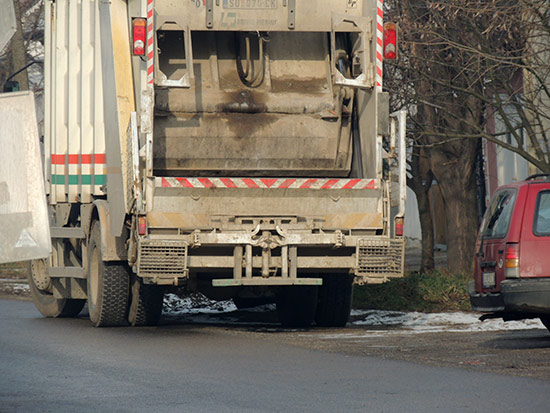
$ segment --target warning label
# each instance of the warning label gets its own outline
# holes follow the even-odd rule
[[[34,247],[38,246],[37,245],[33,238],[31,236],[26,229],[23,229],[17,242],[15,245],[15,248]]]

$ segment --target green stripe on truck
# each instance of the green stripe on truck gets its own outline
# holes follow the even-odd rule
[[[68,185],[79,185],[79,178],[81,178],[81,185],[90,185],[92,181],[92,176],[94,176],[95,181],[95,185],[104,185],[106,182],[106,175],[68,175]],[[63,185],[65,184],[65,175],[52,175],[52,184],[56,184]]]

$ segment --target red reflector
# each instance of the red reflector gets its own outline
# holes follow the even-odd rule
[[[147,231],[147,224],[146,217],[142,216],[138,218],[138,234],[141,235],[146,235]]]
[[[147,22],[145,18],[133,18],[132,22],[133,32],[133,54],[136,55],[141,56],[145,55],[146,33],[146,26]]]
[[[402,217],[396,217],[395,220],[395,235],[398,236],[403,236],[404,230],[404,218]]]
[[[383,39],[384,37],[383,51],[384,59],[390,59],[392,60],[397,58],[397,29],[395,23],[385,23],[384,28]]]

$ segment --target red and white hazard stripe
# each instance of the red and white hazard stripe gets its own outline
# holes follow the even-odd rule
[[[376,38],[376,87],[382,90],[383,70],[383,7],[383,0],[377,0],[377,1]]]
[[[239,188],[250,189],[254,188],[267,189],[352,189],[356,190],[365,189],[379,189],[379,184],[378,180],[372,179],[330,179],[324,178],[320,179],[316,178],[183,178],[164,177],[157,178],[155,183],[157,187],[173,188]]]
[[[154,0],[147,0],[147,83],[152,85],[154,81],[154,25],[153,16]]]

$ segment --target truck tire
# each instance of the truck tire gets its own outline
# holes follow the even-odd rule
[[[127,313],[129,294],[129,269],[126,264],[117,262],[118,263],[105,262],[102,258],[100,225],[96,222],[92,228],[89,245],[89,265],[87,281],[88,305],[90,320],[95,327],[116,326],[127,325]]]
[[[268,297],[235,297],[232,299],[235,305],[239,310],[244,309],[251,308],[273,303],[273,299]]]
[[[280,323],[286,327],[309,327],[314,321],[317,304],[318,290],[318,286],[288,286],[282,287],[276,299],[276,306]]]
[[[139,277],[132,274],[130,306],[128,314],[128,321],[133,326],[153,326],[158,324],[160,320],[162,312],[165,288],[157,285],[145,285]]]
[[[316,324],[323,327],[342,327],[347,324],[351,310],[352,297],[353,293],[353,276],[346,274],[327,274],[322,276],[323,280],[323,285],[319,287],[318,302],[315,318]]]
[[[48,317],[75,317],[80,313],[85,304],[85,300],[75,299],[56,299],[51,291],[51,284],[48,289],[49,279],[46,273],[47,269],[45,260],[34,260],[29,262],[27,277],[30,290],[33,301],[36,307],[43,316]]]

